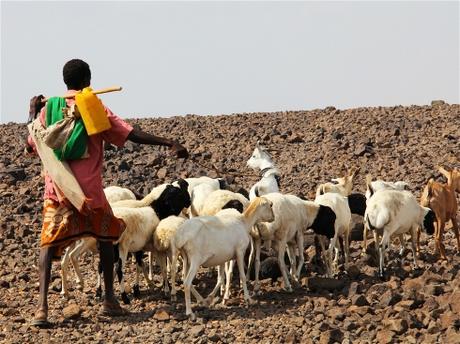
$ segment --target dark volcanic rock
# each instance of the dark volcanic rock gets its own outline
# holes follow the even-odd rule
[[[340,254],[338,274],[332,279],[326,279],[323,259],[315,259],[314,235],[306,234],[306,271],[301,274],[302,287],[293,282],[293,294],[283,291],[281,279],[261,281],[261,292],[253,297],[257,304],[245,307],[239,282],[234,276],[231,299],[224,308],[218,301],[213,307],[198,306],[192,296],[192,305],[197,316],[196,323],[186,319],[180,270],[178,271],[178,302],[170,302],[159,287],[149,290],[144,280],[140,280],[140,298],[130,298],[129,315],[113,319],[99,316],[100,302],[94,298],[98,256],[82,255],[80,267],[85,280],[84,291],[78,290],[72,268],[69,274],[69,301],[60,296],[61,282],[58,263],[53,263],[49,302],[49,319],[55,324],[51,330],[39,330],[29,325],[37,303],[38,259],[44,189],[39,158],[23,155],[24,124],[0,125],[0,215],[0,288],[2,292],[0,304],[0,342],[28,343],[33,342],[156,342],[228,343],[239,342],[356,343],[460,343],[460,261],[453,232],[449,223],[443,236],[449,261],[438,261],[432,236],[422,235],[418,270],[411,269],[412,254],[408,248],[403,261],[398,258],[399,243],[390,243],[386,260],[387,278],[383,281],[376,277],[377,266],[370,232],[368,254],[361,257],[362,221],[358,218],[352,231],[350,268],[346,271]],[[353,192],[365,193],[365,176],[391,181],[405,180],[418,200],[430,175],[444,182],[435,166],[460,167],[459,139],[460,105],[434,101],[432,106],[413,106],[373,107],[341,110],[330,107],[323,110],[236,114],[229,116],[189,116],[166,118],[132,119],[130,123],[156,135],[179,139],[189,150],[192,158],[176,160],[167,148],[129,143],[123,148],[106,145],[103,175],[105,185],[127,186],[141,197],[163,182],[203,175],[224,177],[232,190],[248,190],[259,178],[258,173],[245,167],[258,139],[268,148],[281,174],[281,191],[314,200],[317,185],[344,175],[344,170],[360,166],[360,171],[355,178]],[[216,282],[215,270],[200,269],[193,283],[202,296],[209,294]],[[126,288],[131,291],[137,266],[128,260],[125,270]],[[154,265],[154,283],[159,285],[159,268]],[[247,286],[252,293],[252,281]]]

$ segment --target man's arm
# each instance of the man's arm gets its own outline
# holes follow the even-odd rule
[[[170,148],[176,154],[178,158],[187,158],[189,154],[188,153],[186,148],[182,146],[179,142],[165,138],[152,135],[141,130],[137,129],[133,129],[128,135],[127,139],[135,143],[141,144],[145,144],[166,146]]]

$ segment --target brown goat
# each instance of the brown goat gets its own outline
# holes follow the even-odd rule
[[[433,210],[436,216],[435,229],[435,237],[436,249],[440,254],[442,259],[447,259],[445,252],[445,248],[443,242],[443,235],[446,223],[450,220],[452,221],[452,225],[457,241],[458,250],[460,251],[460,241],[458,227],[456,219],[457,203],[455,192],[456,186],[460,181],[459,175],[454,173],[456,171],[448,171],[441,167],[437,168],[447,179],[447,183],[445,184],[434,181],[433,178],[430,179],[424,189],[422,194],[420,204]],[[419,247],[420,229],[419,229],[418,234],[417,247],[419,252]]]
[[[460,170],[456,169],[455,169],[450,172],[441,167],[438,168],[438,169],[440,173],[442,173],[448,180],[449,176],[449,173],[452,173],[452,177],[451,177],[454,190],[459,193],[460,193]]]

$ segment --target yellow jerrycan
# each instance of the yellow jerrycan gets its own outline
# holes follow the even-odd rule
[[[111,128],[111,125],[104,108],[103,104],[90,87],[86,87],[80,92],[75,95],[75,101],[79,111],[88,135],[91,136],[102,132]]]

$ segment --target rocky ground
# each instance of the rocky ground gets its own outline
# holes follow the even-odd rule
[[[95,263],[90,256],[85,257],[83,267],[87,282],[83,291],[71,290],[72,300],[64,300],[59,293],[60,289],[59,264],[54,264],[50,298],[50,319],[54,324],[52,328],[39,330],[29,326],[37,299],[37,265],[43,189],[39,159],[23,156],[23,138],[27,132],[24,124],[0,125],[0,208],[1,218],[0,241],[0,342],[116,342],[193,343],[216,342],[226,343],[245,342],[358,343],[363,342],[460,343],[460,258],[452,231],[448,230],[445,239],[449,261],[438,261],[434,253],[433,239],[422,235],[422,250],[418,270],[413,271],[410,265],[412,255],[409,249],[403,263],[398,260],[396,246],[391,248],[387,281],[376,279],[376,264],[372,254],[360,257],[360,241],[352,241],[353,266],[348,273],[341,272],[336,281],[319,280],[321,268],[312,263],[314,248],[306,247],[307,273],[291,295],[283,291],[281,280],[272,285],[269,280],[263,281],[262,293],[254,297],[259,303],[246,308],[236,281],[234,285],[235,294],[228,306],[211,308],[195,307],[199,319],[194,323],[184,318],[185,309],[181,293],[177,303],[170,303],[157,289],[150,293],[144,283],[141,298],[132,300],[128,308],[132,314],[118,319],[108,319],[98,315],[100,304],[95,297]],[[188,116],[157,119],[134,119],[129,122],[159,135],[179,138],[193,154],[188,161],[177,161],[162,149],[128,144],[123,149],[107,146],[104,177],[107,183],[129,187],[141,195],[147,193],[154,185],[180,177],[205,175],[226,177],[231,186],[249,188],[258,178],[244,166],[258,138],[271,149],[274,160],[282,172],[281,190],[313,199],[317,184],[341,175],[346,168],[361,167],[355,183],[355,191],[364,191],[365,173],[387,180],[406,180],[417,197],[430,175],[442,180],[434,166],[460,167],[460,106],[434,102],[432,106],[382,107],[341,110],[330,107],[322,110],[240,114],[228,116]],[[196,280],[199,290],[210,289],[216,279],[211,273],[202,271]],[[126,275],[135,276],[132,263]]]

